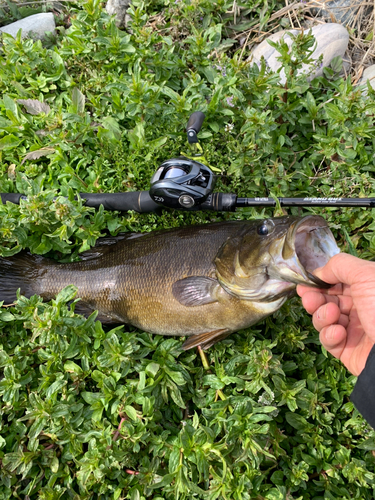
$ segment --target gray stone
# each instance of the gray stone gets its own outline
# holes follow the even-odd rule
[[[367,83],[368,79],[370,83],[370,84],[373,89],[375,89],[375,65],[371,65],[365,69],[359,82],[358,82],[363,88],[362,93],[364,96],[368,94]]]
[[[32,15],[3,27],[0,27],[0,33],[3,32],[15,37],[20,29],[22,30],[22,37],[31,36],[39,39],[43,38],[46,32],[54,32],[55,28],[55,24],[54,17],[52,13],[40,13],[38,14]]]
[[[105,8],[107,13],[110,15],[115,15],[116,19],[116,26],[120,28],[122,27],[126,27],[131,17],[127,14],[127,10],[130,5],[131,0],[108,0]]]
[[[335,23],[319,24],[313,27],[312,32],[317,42],[317,46],[312,56],[316,61],[322,54],[322,65],[317,66],[311,65],[312,66],[304,65],[301,71],[304,73],[309,74],[308,79],[310,81],[314,78],[323,75],[323,68],[329,66],[333,58],[337,56],[343,57],[347,48],[349,40],[349,36],[348,32],[344,26]],[[263,41],[252,53],[249,60],[260,66],[262,56],[264,57],[267,64],[271,70],[276,72],[281,66],[281,62],[276,58],[280,57],[280,53],[269,44],[267,40],[278,42],[283,38],[290,48],[292,40],[285,30],[272,35]],[[284,69],[280,73],[281,80],[284,85],[286,79]],[[289,30],[287,31],[295,35],[300,32],[296,30]]]
[[[311,4],[318,6],[311,9],[312,14],[332,22],[342,23],[345,26],[350,25],[355,19],[361,5],[363,5],[363,0],[327,0],[325,1],[317,0]]]

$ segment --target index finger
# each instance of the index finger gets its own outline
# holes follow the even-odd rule
[[[331,295],[314,290],[311,289],[302,296],[302,303],[304,307],[309,314],[313,314],[322,306],[328,304],[335,304],[339,309],[341,314],[349,315],[353,305],[352,297],[348,296],[340,295]]]

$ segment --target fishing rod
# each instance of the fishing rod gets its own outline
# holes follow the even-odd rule
[[[114,211],[127,211],[131,210],[144,213],[157,211],[161,208],[171,208],[190,211],[206,210],[234,212],[237,208],[254,207],[276,207],[279,203],[280,207],[375,207],[375,198],[351,198],[317,197],[293,198],[295,197],[275,198],[265,197],[245,198],[239,197],[235,194],[213,192],[217,177],[209,167],[197,160],[182,156],[164,161],[152,177],[149,191],[141,191],[117,193],[79,193],[87,207],[99,208],[101,204],[105,210]],[[205,117],[204,113],[198,111],[191,115],[186,128],[188,143],[194,147],[198,141],[198,134],[201,128]],[[22,199],[27,199],[27,195],[16,193],[0,193],[2,203],[10,202],[18,205]]]

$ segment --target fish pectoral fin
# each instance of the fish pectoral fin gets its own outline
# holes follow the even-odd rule
[[[207,349],[213,345],[217,342],[227,337],[231,333],[226,329],[220,329],[214,331],[202,333],[202,334],[193,335],[186,340],[182,346],[183,349],[186,350],[196,347],[200,346],[204,349]]]
[[[172,286],[172,292],[175,299],[183,305],[187,307],[199,306],[219,301],[218,300],[218,296],[222,289],[220,284],[217,280],[203,276],[195,276],[182,279],[175,282]]]

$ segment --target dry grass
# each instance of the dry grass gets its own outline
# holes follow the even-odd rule
[[[346,24],[349,34],[349,45],[344,60],[347,72],[351,76],[353,83],[357,83],[361,77],[365,68],[375,63],[375,17],[374,12],[375,0],[351,0],[351,4],[340,8],[333,4],[339,0],[312,0],[306,1],[302,0],[294,1],[285,0],[285,6],[272,14],[266,22],[258,22],[249,29],[242,31],[236,30],[236,25],[241,23],[241,8],[237,6],[237,1],[233,0],[233,6],[226,14],[233,17],[233,33],[232,37],[238,41],[241,47],[241,57],[247,55],[251,49],[272,34],[282,29],[281,19],[287,20],[290,29],[306,30],[317,24],[328,22],[338,22],[334,14],[341,10],[342,12],[349,11],[350,15]],[[44,5],[53,10],[56,6],[60,7],[65,3],[75,3],[77,0],[38,0],[34,1],[12,0],[18,6],[32,5],[30,6]],[[165,21],[163,12],[149,19],[147,26],[160,31],[173,31],[173,24],[165,29]],[[179,24],[177,33],[169,33],[181,39],[189,33],[188,28],[185,33],[181,33],[181,27]],[[326,9],[324,18],[319,15],[319,9]],[[6,0],[0,0],[0,7],[6,7]]]
[[[268,20],[256,20],[250,29],[240,30],[241,23],[250,19],[243,19],[241,15],[241,9],[238,5],[236,0],[233,0],[233,4],[230,10],[225,14],[234,20],[228,27],[232,38],[236,40],[241,48],[240,57],[245,59],[254,47],[272,34],[283,29],[286,20],[287,29],[307,30],[315,25],[330,22],[340,22],[335,16],[340,11],[350,13],[346,22],[346,27],[349,33],[349,44],[344,59],[344,69],[347,75],[350,75],[354,84],[359,81],[365,68],[375,63],[375,17],[374,12],[375,0],[352,0],[348,6],[339,7],[335,3],[339,0],[312,0],[306,1],[302,0],[294,1],[285,0],[285,6],[272,14]],[[188,34],[189,30],[185,33],[181,33],[181,24],[178,25],[178,30],[174,33],[173,22],[166,26],[164,15],[162,13],[149,20],[148,26],[159,31],[168,32],[180,42]],[[324,15],[319,13],[324,8]]]
[[[349,45],[344,60],[347,71],[350,75],[353,83],[357,83],[361,77],[365,68],[375,63],[375,19],[374,10],[375,0],[361,2],[353,0],[349,6],[332,9],[333,0],[322,1],[318,0],[311,0],[305,3],[298,1],[291,3],[285,0],[286,5],[272,15],[263,29],[260,22],[250,29],[236,34],[235,38],[242,44],[242,52],[250,50],[257,44],[272,34],[282,29],[280,21],[286,18],[289,23],[289,29],[308,29],[317,24],[328,22],[339,22],[334,15],[340,10],[350,12],[346,25],[349,34]],[[325,8],[325,17],[320,17],[318,9]]]

